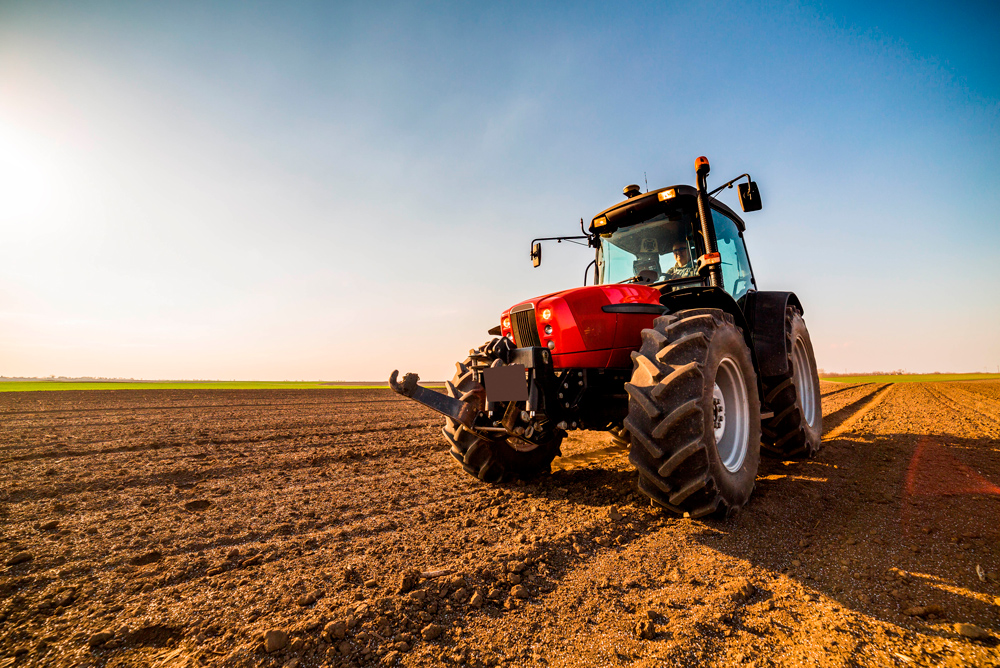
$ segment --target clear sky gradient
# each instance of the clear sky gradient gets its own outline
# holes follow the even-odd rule
[[[794,289],[804,304],[819,366],[828,370],[997,371],[1000,357],[1000,8],[997,3],[501,3],[88,3],[2,2],[0,6],[0,375],[250,379],[384,379],[393,368],[417,371],[427,380],[450,377],[454,361],[483,341],[505,307],[528,297],[581,284],[587,249],[550,243],[538,270],[527,259],[531,237],[578,233],[579,221],[620,200],[623,185],[693,183],[693,158],[708,155],[715,185],[748,170],[760,186],[765,210],[746,215],[748,246],[760,289]]]

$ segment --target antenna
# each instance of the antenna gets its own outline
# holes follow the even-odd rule
[[[646,188],[646,192],[648,192],[648,180],[646,177],[646,173],[644,170],[644,179]]]

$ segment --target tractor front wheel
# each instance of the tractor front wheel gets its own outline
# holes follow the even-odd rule
[[[513,438],[490,438],[470,430],[451,418],[447,418],[442,432],[450,447],[450,453],[462,466],[465,471],[485,482],[494,483],[520,478],[531,478],[550,472],[553,459],[559,454],[564,431],[555,430],[539,443]],[[446,385],[447,394],[462,401],[472,403],[477,410],[483,410],[486,400],[485,388],[476,379],[473,369],[474,361],[485,357],[489,343],[471,352],[470,357],[456,365],[456,375]]]
[[[730,315],[718,309],[692,309],[656,318],[653,328],[642,331],[642,346],[633,356],[634,367],[631,381],[625,386],[630,398],[628,414],[624,424],[631,437],[630,460],[639,472],[639,489],[660,506],[685,516],[700,517],[712,514],[728,516],[746,504],[753,490],[760,457],[760,403],[751,355],[743,335]]]

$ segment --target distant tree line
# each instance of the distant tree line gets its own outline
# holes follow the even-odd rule
[[[907,375],[906,369],[899,369],[887,371],[843,372],[845,373],[828,372],[823,369],[818,369],[818,375],[821,377],[840,377],[863,376],[884,376]],[[936,371],[931,373],[935,375],[941,374],[943,372]]]

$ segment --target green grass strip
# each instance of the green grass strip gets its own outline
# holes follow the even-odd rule
[[[978,373],[970,374],[911,374],[889,375],[869,375],[822,377],[821,380],[845,383],[892,383],[915,382],[946,382],[976,380],[995,380],[1000,379],[1000,374]]]
[[[123,381],[53,381],[0,381],[0,392],[50,391],[131,390],[246,390],[301,389],[389,389],[387,384],[332,384],[320,382],[269,382],[247,381],[164,382]],[[421,384],[426,387],[439,388],[444,385],[432,384]]]

